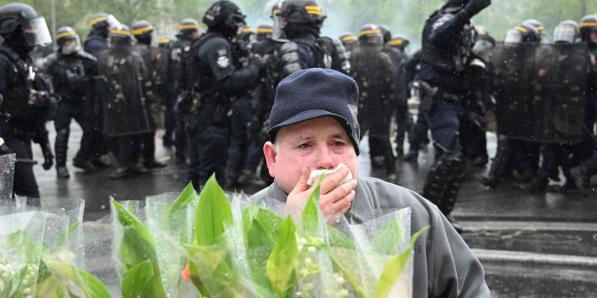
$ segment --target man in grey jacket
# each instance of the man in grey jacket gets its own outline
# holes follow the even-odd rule
[[[275,101],[270,114],[268,131],[271,139],[263,148],[269,172],[274,179],[274,183],[253,196],[255,200],[275,199],[285,203],[286,211],[293,213],[299,212],[314,189],[307,184],[311,170],[335,169],[341,164],[346,165],[325,178],[321,185],[320,207],[329,224],[334,224],[342,217],[352,223],[360,223],[374,218],[387,210],[410,207],[412,212],[411,230],[417,231],[426,226],[430,226],[430,230],[422,235],[417,242],[414,251],[414,272],[413,297],[489,297],[489,290],[485,282],[483,268],[467,245],[435,205],[411,190],[375,178],[358,176],[358,155],[359,125],[357,119],[357,105],[358,89],[354,79],[335,71],[314,68],[303,70],[292,74],[280,82],[277,88]]]

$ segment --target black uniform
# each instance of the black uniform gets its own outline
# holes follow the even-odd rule
[[[423,62],[419,74],[420,80],[431,86],[429,94],[422,97],[424,109],[424,115],[430,128],[435,146],[439,149],[439,158],[427,177],[423,190],[423,195],[428,199],[436,204],[444,214],[449,215],[454,207],[463,178],[464,172],[464,163],[462,157],[462,147],[459,136],[460,126],[460,119],[464,112],[463,100],[469,83],[466,70],[469,66],[473,43],[472,34],[469,21],[471,17],[475,15],[490,4],[489,0],[455,0],[447,2],[442,8],[431,15],[424,26],[422,40],[422,58]]]
[[[115,151],[120,167],[117,172],[121,175],[113,174],[114,179],[143,171],[137,167],[140,152],[141,136],[151,131],[151,125],[146,104],[143,82],[146,73],[146,69],[143,60],[140,55],[136,53],[130,45],[117,43],[103,53],[98,60],[98,72],[103,80],[102,94],[103,128],[104,134],[115,139],[117,147]]]
[[[41,146],[45,161],[43,165],[44,169],[50,169],[53,163],[53,156],[45,124],[50,118],[55,103],[51,93],[51,84],[37,70],[33,68],[27,51],[19,54],[11,48],[0,45],[0,95],[2,99],[0,106],[0,137],[2,137],[12,153],[16,153],[17,162],[15,168],[14,186],[13,190],[15,194],[32,198],[39,198],[40,194],[33,170],[34,164],[31,145],[32,140]]]
[[[45,66],[47,73],[51,76],[57,96],[59,100],[56,116],[54,120],[55,128],[57,132],[55,146],[57,168],[66,166],[69,133],[71,120],[74,119],[80,126],[83,132],[79,149],[74,159],[74,164],[83,164],[89,161],[94,153],[93,143],[94,115],[93,105],[95,93],[97,72],[97,62],[95,57],[83,51],[79,51],[66,56],[59,52],[53,53],[46,59]]]
[[[165,100],[166,92],[164,92],[165,86],[165,81],[168,67],[167,52],[163,49],[149,46],[145,44],[137,43],[135,49],[143,59],[146,67],[146,73],[143,82],[146,98],[145,108],[146,106],[151,131],[143,136],[143,153],[144,165],[147,167],[157,167],[163,165],[155,160],[155,133],[157,129],[157,123],[160,121],[162,109],[161,108],[162,104]]]
[[[387,52],[382,51],[384,45],[362,43],[351,53],[351,64],[352,74],[360,89],[359,108],[359,122],[363,133],[369,130],[369,148],[373,166],[383,166],[388,176],[395,175],[395,160],[390,141],[389,130],[393,109],[389,108],[397,105],[396,78],[397,73],[396,66]]]

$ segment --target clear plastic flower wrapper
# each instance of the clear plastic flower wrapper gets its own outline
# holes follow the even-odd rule
[[[82,260],[85,254],[77,254],[81,249],[79,226],[82,222],[82,217],[84,205],[83,201],[79,200],[68,208],[64,207],[57,209],[17,208],[16,205],[4,204],[0,207],[0,250],[0,297],[110,297],[108,290],[100,280],[82,269]]]
[[[6,155],[0,155],[0,201],[4,200],[8,200],[12,198],[14,177],[14,170],[16,159],[16,154],[8,154]]]
[[[343,221],[332,227],[327,225],[318,207],[319,191],[318,185],[298,218],[283,215],[283,203],[277,201],[265,202],[252,202],[241,196],[228,198],[212,176],[198,196],[190,185],[174,200],[172,194],[148,198],[144,212],[131,210],[113,200],[115,216],[119,223],[117,257],[123,268],[121,284],[124,297],[208,296],[213,297],[412,297],[412,252],[415,241],[426,228],[410,236],[410,209],[391,210],[371,221],[356,225]],[[146,217],[142,222],[136,214]],[[188,289],[191,284],[196,289]]]

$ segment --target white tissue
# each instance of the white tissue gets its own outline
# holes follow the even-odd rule
[[[322,170],[315,170],[311,171],[309,178],[307,182],[308,185],[311,186],[320,181],[322,175],[324,175],[328,176],[331,174],[336,172],[342,168],[346,168],[346,164],[340,163],[335,169],[331,170],[326,169]],[[340,183],[341,184],[347,183],[353,179],[351,172],[349,171],[347,175]]]

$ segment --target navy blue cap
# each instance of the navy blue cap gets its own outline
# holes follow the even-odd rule
[[[331,69],[311,68],[292,73],[280,82],[276,90],[276,95],[269,118],[268,134],[273,141],[278,128],[317,118],[328,116],[335,118],[344,127],[354,146],[357,155],[359,154],[358,143],[360,136],[360,127],[357,119],[358,109],[358,88],[356,83],[351,77]]]

